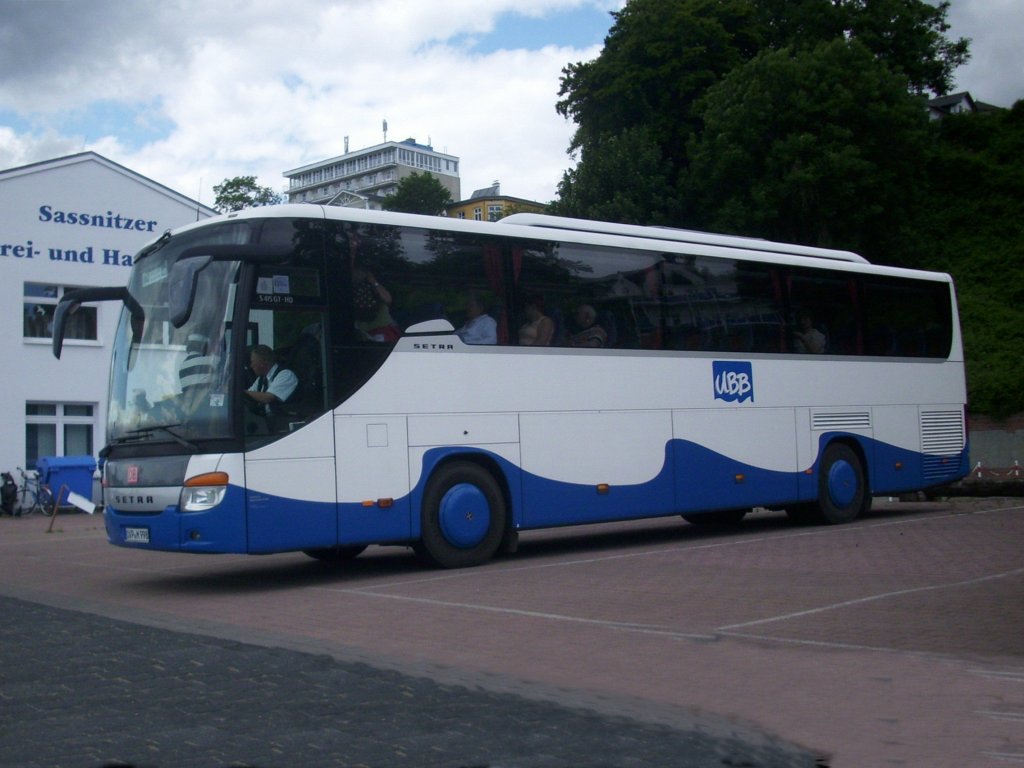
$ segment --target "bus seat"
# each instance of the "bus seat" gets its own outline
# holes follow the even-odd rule
[[[303,417],[320,412],[324,406],[323,369],[323,358],[320,340],[312,333],[304,331],[288,351],[279,356],[282,366],[293,372],[299,380],[296,389],[285,405],[288,411]]]
[[[605,331],[607,338],[606,347],[615,347],[618,343],[618,331],[617,322],[614,314],[609,310],[599,310],[597,314],[597,322]]]
[[[554,328],[551,341],[551,346],[561,346],[565,344],[565,325],[562,311],[558,308],[552,308],[545,311],[549,318],[550,317],[554,325]]]

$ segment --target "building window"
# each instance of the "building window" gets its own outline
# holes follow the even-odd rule
[[[473,209],[474,216],[474,220],[480,221],[483,218],[482,209],[483,208],[477,207]]]
[[[500,220],[502,217],[503,206],[500,204],[488,204],[488,221],[494,222]]]
[[[39,458],[48,456],[93,455],[93,438],[95,427],[95,406],[90,404],[34,403],[30,402],[25,406],[26,422],[26,439],[25,468],[35,467]]]
[[[25,338],[36,338],[47,339],[52,337],[53,316],[59,299],[72,288],[50,284],[24,283],[24,304],[23,333]],[[82,305],[74,312],[68,315],[65,335],[65,339],[97,340],[97,307]]]

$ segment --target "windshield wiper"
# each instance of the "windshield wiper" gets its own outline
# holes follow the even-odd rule
[[[135,429],[127,431],[124,436],[114,439],[112,442],[120,444],[146,439],[151,436],[153,431],[158,430],[165,432],[168,435],[176,442],[183,447],[194,453],[198,453],[200,449],[198,445],[189,441],[171,429],[182,425],[179,423],[165,425],[154,425]]]

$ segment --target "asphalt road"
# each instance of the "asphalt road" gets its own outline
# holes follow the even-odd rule
[[[209,766],[505,766],[515,768],[577,766],[813,766],[813,756],[783,743],[701,730],[698,717],[690,729],[653,724],[482,689],[442,684],[430,679],[337,660],[326,655],[285,650],[148,627],[1,597],[0,685],[4,714],[0,732],[3,765],[46,768],[98,765]]]
[[[524,534],[519,553],[476,569],[451,572],[425,569],[404,549],[373,548],[345,568],[328,567],[299,555],[202,557],[124,550],[106,545],[100,520],[79,514],[47,519],[0,519],[0,766],[174,765],[561,766],[1003,766],[1024,761],[1024,508],[1007,499],[951,503],[879,504],[872,515],[851,525],[832,528],[795,528],[779,515],[759,512],[734,531],[705,531],[674,519]]]

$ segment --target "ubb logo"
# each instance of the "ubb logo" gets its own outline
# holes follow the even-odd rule
[[[713,382],[715,399],[720,399],[731,402],[742,402],[746,400],[754,401],[754,393],[752,364],[748,362],[713,361]]]

